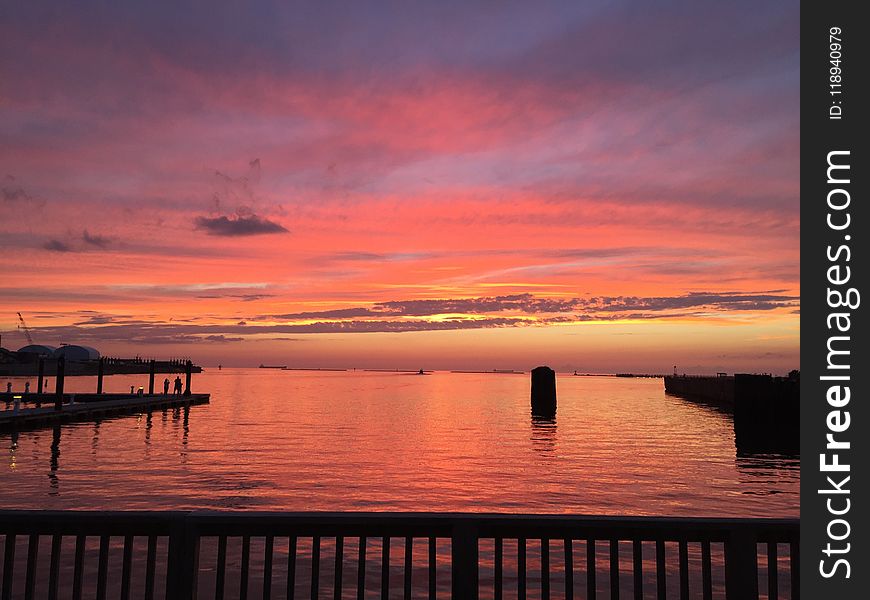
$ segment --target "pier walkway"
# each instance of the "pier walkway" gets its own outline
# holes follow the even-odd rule
[[[83,421],[90,421],[112,416],[209,403],[210,394],[171,395],[153,394],[138,395],[102,393],[64,394],[61,410],[55,409],[56,394],[15,394],[1,393],[0,398],[0,407],[6,406],[6,410],[0,410],[0,431],[18,431],[46,427],[52,427],[66,422]],[[13,407],[16,397],[23,403],[16,412]],[[24,408],[24,400],[28,405],[37,404],[38,407]]]

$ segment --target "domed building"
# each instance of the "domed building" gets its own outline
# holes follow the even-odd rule
[[[31,354],[39,356],[53,356],[57,349],[51,346],[35,344],[31,344],[20,348],[17,352],[20,354]]]
[[[100,356],[99,351],[92,347],[79,345],[64,345],[54,350],[53,354],[54,358],[58,358],[62,357],[67,361],[83,362],[99,360]]]

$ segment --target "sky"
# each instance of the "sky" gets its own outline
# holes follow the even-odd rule
[[[0,331],[3,347],[14,349],[27,343],[15,315],[21,311],[37,344],[82,343],[114,356],[190,357],[203,365],[465,369],[527,369],[539,364],[586,372],[775,372],[799,368],[799,7],[797,2],[394,2],[33,2],[0,6]]]

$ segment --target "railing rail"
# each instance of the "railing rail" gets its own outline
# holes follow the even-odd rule
[[[632,598],[713,598],[714,549],[722,548],[725,596],[730,600],[758,599],[761,555],[768,599],[780,598],[781,570],[790,572],[784,581],[792,599],[799,598],[799,528],[797,519],[733,519],[438,513],[120,512],[34,511],[0,511],[3,559],[0,600],[60,597],[82,598],[86,576],[85,557],[96,558],[95,597],[190,599],[205,596],[197,591],[205,569],[214,575],[207,596],[247,598],[252,582],[253,562],[258,563],[257,583],[263,598],[272,598],[278,569],[287,582],[281,597],[294,598],[301,581],[315,599],[330,585],[335,600],[356,588],[356,598],[363,599],[373,579],[369,551],[380,547],[380,598],[409,597],[426,589],[429,598],[477,599],[481,593],[501,600],[509,583],[519,600],[524,600],[534,580],[541,599],[553,594],[573,600],[577,583],[593,599],[606,582],[611,599]],[[228,550],[228,540],[240,542],[238,578],[230,590],[229,558],[239,544]],[[415,541],[425,541],[426,565],[414,561]],[[40,558],[40,537],[51,539],[48,561]],[[395,573],[395,556],[403,556],[401,582]],[[390,554],[397,538],[405,541],[402,553]],[[112,549],[122,569],[110,570]],[[516,546],[516,560],[507,564],[506,554]],[[66,565],[66,585],[61,586],[62,564]],[[701,568],[692,576],[689,562]],[[449,574],[450,586],[442,585]]]

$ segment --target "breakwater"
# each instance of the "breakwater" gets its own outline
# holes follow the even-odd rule
[[[735,376],[720,375],[716,376],[669,375],[664,377],[665,390],[669,393],[680,396],[700,399],[713,403],[733,406],[735,399]]]
[[[724,407],[733,412],[736,445],[751,452],[768,451],[799,453],[800,393],[799,372],[795,371],[788,377],[777,377],[767,374],[745,374],[706,376],[669,375],[664,378],[666,392],[678,396],[699,400]]]

